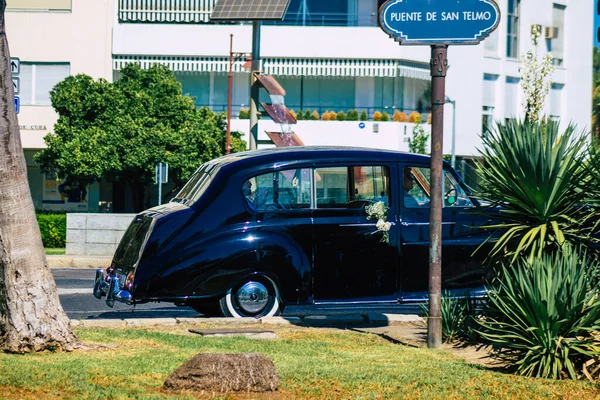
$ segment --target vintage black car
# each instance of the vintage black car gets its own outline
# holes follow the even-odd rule
[[[201,166],[178,194],[167,204],[149,209],[137,215],[122,238],[109,268],[97,271],[93,294],[98,298],[105,296],[109,307],[117,301],[129,304],[160,301],[190,306],[204,314],[256,318],[278,314],[288,304],[396,302],[426,300],[428,285],[429,198],[430,159],[426,156],[381,150],[337,147],[286,147],[238,153],[218,158]],[[487,218],[473,212],[479,205],[457,173],[444,162],[443,183],[443,290],[482,289],[484,270],[481,264],[486,252],[473,252],[489,235],[477,226],[487,223]],[[383,218],[372,210],[385,211]]]

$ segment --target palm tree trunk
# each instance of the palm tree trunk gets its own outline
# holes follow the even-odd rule
[[[5,29],[5,17],[6,0],[0,0],[0,349],[9,352],[20,353],[40,351],[47,349],[72,351],[80,343],[72,331],[69,320],[60,304],[54,280],[47,265],[27,178],[26,167],[17,120],[11,74],[9,49]]]

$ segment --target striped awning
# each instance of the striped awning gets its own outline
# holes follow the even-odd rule
[[[262,63],[262,69],[264,73],[279,76],[314,76],[337,77],[405,77],[426,80],[430,80],[430,72],[428,64],[418,62],[401,60],[363,59],[305,59],[283,58],[263,58]],[[119,70],[129,63],[139,63],[145,70],[154,64],[167,65],[173,72],[228,72],[229,60],[225,57],[193,57],[151,56],[136,56],[114,55],[113,60],[113,70]],[[233,66],[233,72],[248,72],[242,66],[244,61],[236,61]]]

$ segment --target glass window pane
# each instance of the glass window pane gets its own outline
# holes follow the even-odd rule
[[[459,184],[454,177],[449,171],[445,170],[442,189],[443,189],[443,207],[465,207],[472,206],[473,204],[462,187]]]
[[[430,195],[430,172],[429,168],[409,167],[411,168],[405,168],[403,172],[403,202],[405,208],[414,208],[429,207]]]
[[[349,180],[348,177],[348,167],[333,167],[331,168],[319,168],[315,169],[316,200],[317,204],[317,208],[338,208],[343,207],[350,199],[348,195]]]
[[[389,168],[384,166],[353,166],[349,167],[315,168],[315,173],[317,208],[360,208],[371,202],[382,201],[388,206],[390,205],[390,181]]]
[[[49,93],[56,84],[69,76],[70,70],[69,64],[36,64],[34,73],[35,83],[34,101],[36,105],[51,105]]]
[[[19,96],[21,105],[33,105],[33,64],[20,63],[20,72],[18,76],[20,79],[20,92]]]
[[[310,208],[310,197],[311,193],[310,180],[310,169],[293,169],[264,174],[245,181],[242,187],[242,192],[251,207],[257,211],[271,211]]]

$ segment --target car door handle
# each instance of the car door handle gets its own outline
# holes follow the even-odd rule
[[[345,227],[352,227],[367,226],[372,227],[376,225],[376,223],[356,223],[354,224],[341,224],[338,226]],[[395,222],[389,221],[391,225],[395,225]]]
[[[431,224],[428,222],[402,222],[401,225],[404,226],[427,226]],[[453,225],[456,223],[454,222],[443,222],[440,224],[445,225]]]

